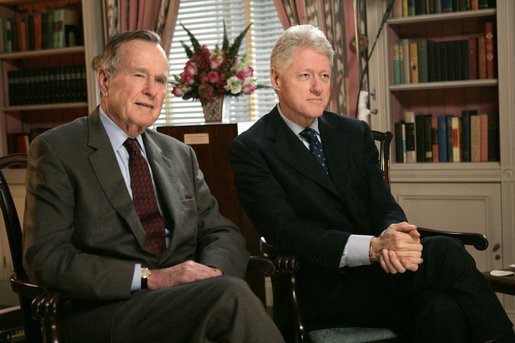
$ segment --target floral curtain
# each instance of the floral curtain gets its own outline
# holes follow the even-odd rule
[[[160,34],[162,38],[162,47],[168,55],[170,49],[179,8],[180,0],[154,0],[150,1],[140,0],[102,0],[104,15],[104,37],[106,42],[111,35],[121,32],[144,29],[152,30]]]
[[[284,28],[299,24],[311,24],[320,28],[326,35],[335,50],[335,58],[333,72],[333,85],[329,109],[337,113],[355,116],[358,93],[359,75],[359,63],[357,53],[350,49],[350,43],[355,35],[356,29],[354,15],[353,1],[345,0],[274,0],[280,20]]]

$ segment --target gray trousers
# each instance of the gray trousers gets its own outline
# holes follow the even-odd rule
[[[259,299],[252,292],[244,280],[228,276],[203,280],[156,291],[144,290],[136,292],[128,300],[112,302],[75,301],[64,304],[60,326],[61,338],[66,342],[179,342],[183,343],[206,342],[263,342],[272,343],[284,341]]]

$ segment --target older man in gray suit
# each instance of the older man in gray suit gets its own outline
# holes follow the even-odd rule
[[[159,43],[159,36],[150,31],[136,31],[115,35],[106,47],[98,73],[99,86],[102,97],[100,106],[90,115],[46,132],[34,140],[30,148],[27,175],[27,204],[25,216],[24,264],[31,278],[45,287],[61,290],[70,300],[62,305],[61,330],[63,340],[77,342],[201,342],[212,341],[235,342],[281,342],[282,338],[261,304],[242,279],[248,260],[244,240],[233,223],[220,215],[216,201],[211,194],[200,170],[193,150],[175,139],[147,129],[158,118],[167,89],[168,60]],[[136,182],[147,185],[144,209],[140,202],[141,190]],[[139,161],[138,172],[134,166],[135,160]],[[155,225],[151,230],[147,225],[149,221]]]

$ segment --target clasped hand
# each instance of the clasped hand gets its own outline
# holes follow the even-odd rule
[[[405,222],[396,224],[392,224],[377,237],[372,238],[370,246],[370,260],[373,262],[379,262],[384,271],[388,273],[403,273],[407,270],[414,271],[418,270],[418,266],[423,262],[422,255],[422,245],[420,241],[420,235],[416,226]]]

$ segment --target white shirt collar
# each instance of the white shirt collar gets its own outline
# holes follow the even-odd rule
[[[120,128],[104,111],[100,106],[99,108],[100,118],[109,138],[114,151],[118,151],[121,148],[128,137],[127,133]],[[138,142],[141,148],[145,151],[143,142],[141,134],[136,137],[134,137]]]
[[[283,116],[285,115],[281,112],[279,104],[277,107],[280,115],[285,122],[288,127],[298,136],[300,137],[299,135],[305,128],[292,121],[285,116]],[[317,133],[319,136],[320,134],[318,126],[318,118],[315,118],[314,122],[308,127],[314,129]]]

